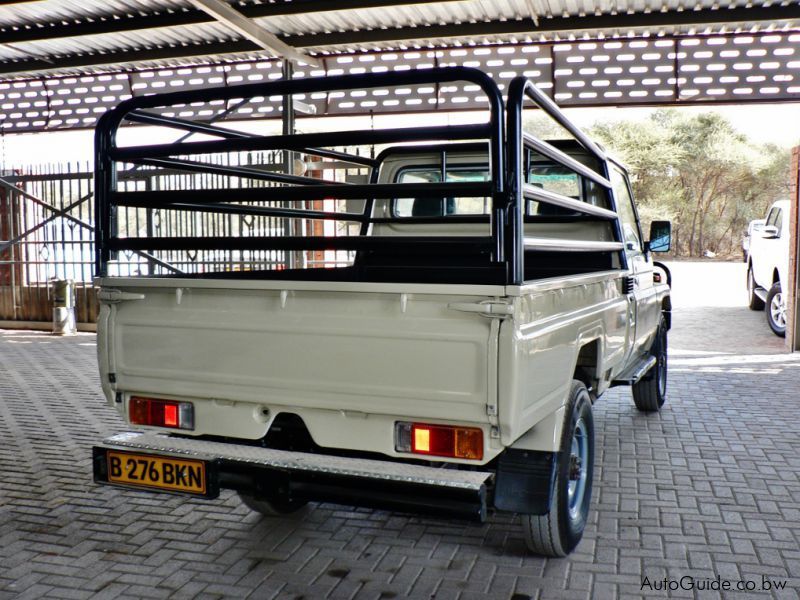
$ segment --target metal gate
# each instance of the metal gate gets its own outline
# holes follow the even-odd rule
[[[94,264],[94,223],[93,172],[87,164],[44,167],[27,171],[6,171],[0,177],[0,326],[40,325],[52,320],[53,281],[68,279],[76,283],[76,320],[83,325],[96,322],[97,303],[92,283]],[[235,218],[230,215],[189,213],[126,207],[121,207],[117,219],[120,234],[134,237],[168,235],[223,235],[235,237],[297,235],[303,229],[320,228],[319,223],[298,219]],[[179,252],[160,260],[145,252],[122,252],[114,261],[114,276],[167,275],[172,272],[195,273],[223,270],[245,270],[253,268],[282,268],[297,260],[312,264],[340,262],[348,257],[321,252],[294,253],[269,251],[254,251],[239,257]],[[135,167],[119,173],[120,190],[141,191],[185,188],[190,182],[193,189],[220,187],[219,176]],[[262,169],[283,170],[285,163],[282,151],[272,152],[249,152],[215,157],[219,160]],[[367,169],[354,165],[341,165],[325,173],[332,179],[357,181],[366,177]],[[322,164],[313,156],[305,156],[303,168],[313,170]],[[339,235],[347,231],[315,231],[316,235]],[[313,201],[302,208],[321,209],[321,201]]]
[[[43,168],[25,173],[15,171],[3,173],[0,183],[0,321],[31,322],[46,322],[52,319],[52,281],[62,279],[73,279],[76,284],[76,319],[82,323],[94,323],[97,308],[91,282],[93,234],[92,172],[87,168],[68,165],[63,169]]]

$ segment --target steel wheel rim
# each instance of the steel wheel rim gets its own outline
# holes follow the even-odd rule
[[[588,428],[583,418],[579,418],[575,425],[572,438],[570,458],[570,468],[579,460],[577,478],[570,477],[568,484],[568,508],[570,519],[574,521],[578,519],[581,514],[587,487],[589,452],[589,437]]]
[[[773,295],[770,305],[770,312],[773,323],[778,327],[782,329],[786,327],[786,318],[785,309],[782,292],[779,292]]]
[[[667,381],[667,355],[662,351],[658,358],[657,368],[658,370],[657,377],[659,394],[662,398],[666,395]]]

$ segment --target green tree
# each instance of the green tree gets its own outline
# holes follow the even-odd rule
[[[687,115],[675,109],[658,110],[644,121],[626,121],[595,124],[593,134],[628,166],[643,222],[658,218],[672,220],[674,251],[677,255],[698,257],[709,251],[720,255],[731,255],[738,251],[741,235],[749,220],[760,217],[772,201],[789,193],[789,151],[776,146],[755,144],[737,131],[727,119],[715,113]]]

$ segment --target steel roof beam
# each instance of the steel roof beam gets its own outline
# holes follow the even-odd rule
[[[307,55],[282,41],[276,36],[222,0],[190,0],[191,3],[230,29],[264,49],[280,58],[320,67],[322,63],[317,59]]]
[[[34,72],[59,71],[95,66],[105,68],[113,66],[172,59],[187,58],[254,52],[262,50],[256,45],[248,40],[233,40],[227,41],[142,49],[115,51],[105,51],[101,53],[86,53],[57,56],[55,60],[38,58],[9,60],[0,62],[0,77],[18,75]]]
[[[73,38],[91,35],[110,34],[159,28],[212,23],[215,18],[197,8],[187,8],[182,10],[166,10],[162,12],[138,13],[119,15],[110,14],[106,16],[69,22],[59,21],[32,24],[25,26],[8,26],[0,29],[0,44],[32,42],[64,38]],[[335,0],[293,0],[292,2],[272,3],[237,7],[236,10],[251,19],[357,9],[381,8],[390,6],[428,4],[436,0]],[[458,0],[444,0],[450,2]]]
[[[760,6],[625,14],[607,14],[548,18],[540,16],[526,19],[454,24],[423,25],[351,32],[333,32],[278,37],[291,46],[300,47],[409,40],[427,37],[446,37],[475,35],[548,33],[576,30],[706,25],[736,22],[770,22],[800,19],[800,5],[794,3],[785,5]],[[31,42],[103,34],[108,34],[213,22],[213,18],[200,9],[186,9],[178,12],[136,14],[65,23],[61,21],[19,27],[0,29],[0,44]],[[239,7],[238,11],[250,19],[311,13],[432,3],[434,0],[408,0],[401,2],[386,0],[296,0],[290,2]]]
[[[607,30],[627,31],[637,29],[719,25],[729,23],[771,23],[800,20],[800,3],[783,5],[740,7],[725,9],[707,9],[643,13],[601,14],[547,18],[543,17],[482,22],[421,25],[348,32],[337,32],[284,36],[282,40],[296,47],[320,47],[445,38],[464,38],[497,35],[532,35]]]
[[[443,38],[467,38],[471,36],[504,35],[531,35],[614,29],[619,31],[676,26],[701,26],[736,22],[765,23],[800,20],[800,4],[724,9],[711,9],[615,15],[593,15],[539,19],[537,24],[531,19],[406,27],[348,32],[337,32],[302,35],[279,36],[283,42],[295,48],[317,48],[329,46],[357,45]],[[92,66],[103,67],[172,59],[260,52],[262,48],[248,40],[230,40],[152,48],[65,55],[43,58],[17,59],[0,62],[0,78],[33,72],[61,71]],[[289,6],[293,3],[261,5],[260,8]],[[308,0],[303,6],[309,6],[318,0]],[[71,35],[77,35],[71,26]],[[374,0],[371,5],[380,4]]]

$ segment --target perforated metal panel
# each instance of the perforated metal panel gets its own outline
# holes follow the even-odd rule
[[[775,33],[632,39],[626,38],[593,41],[509,44],[333,55],[323,58],[324,68],[298,67],[294,76],[298,78],[345,74],[400,71],[454,65],[477,67],[497,80],[502,91],[516,75],[526,75],[563,106],[657,104],[709,102],[796,101],[800,98],[800,34]],[[281,65],[276,59],[87,76],[28,80],[0,83],[0,128],[6,132],[38,131],[93,127],[101,114],[128,97],[161,92],[272,81],[282,77]],[[485,97],[475,85],[456,84],[441,86],[416,86],[297,95],[296,99],[311,107],[315,114],[343,115],[485,108]],[[276,118],[281,114],[281,97],[257,97],[239,105],[238,99],[171,107],[160,110],[166,116],[204,120],[230,109],[225,119]]]
[[[610,103],[618,104],[635,103],[650,103],[672,101],[676,99],[678,91],[675,81],[675,41],[668,39],[648,40],[616,40],[561,45],[554,48],[554,69],[556,86],[555,99],[560,105],[572,105]]]
[[[800,100],[800,34],[773,34],[775,35],[717,37],[705,39],[682,39],[678,45],[680,99],[709,99],[735,101],[757,98],[764,100]]]
[[[692,101],[722,101],[735,102],[775,100],[796,101],[800,92],[800,34],[771,34],[758,36],[746,35],[622,41],[618,40],[557,45],[553,48],[556,89],[555,98],[560,105],[633,104],[651,104]]]

